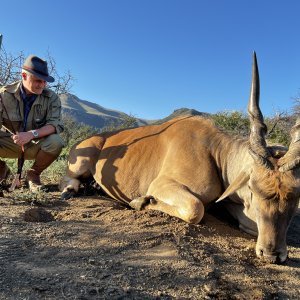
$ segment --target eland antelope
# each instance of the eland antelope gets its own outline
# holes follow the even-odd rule
[[[66,174],[61,181],[62,198],[67,198],[77,192],[82,179],[92,176],[101,187],[110,197],[127,202],[132,208],[158,210],[179,218],[187,222],[197,224],[202,220],[206,205],[217,201],[223,201],[230,214],[239,222],[239,227],[250,234],[257,235],[256,253],[258,257],[264,258],[273,263],[281,263],[287,259],[286,233],[291,220],[298,207],[300,191],[300,134],[299,125],[295,125],[291,132],[292,141],[288,150],[282,147],[266,145],[265,135],[267,130],[259,106],[259,77],[256,56],[254,52],[253,59],[251,92],[248,107],[251,131],[249,139],[243,139],[230,136],[218,129],[210,120],[197,116],[180,117],[158,125],[153,125],[109,133],[98,134],[82,141],[73,147],[70,152]]]

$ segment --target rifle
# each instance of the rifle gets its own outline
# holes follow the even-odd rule
[[[11,185],[8,189],[9,193],[10,192],[14,191],[17,186],[17,188],[21,187],[21,177],[22,171],[24,164],[25,159],[24,158],[24,149],[22,146],[22,152],[20,158],[18,158],[17,165],[17,172],[13,180]],[[3,125],[1,126],[12,135],[14,134],[13,132]],[[1,100],[2,104],[3,106],[3,102]]]
[[[17,163],[18,167],[17,172],[10,187],[8,189],[9,193],[10,192],[14,191],[17,186],[17,188],[21,187],[21,176],[24,163],[24,153],[23,150],[20,158],[19,158]]]

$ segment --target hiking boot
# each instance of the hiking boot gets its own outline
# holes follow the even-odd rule
[[[34,163],[31,168],[27,171],[27,176],[26,181],[28,182],[29,188],[31,192],[37,192],[42,190],[44,186],[41,182],[40,177],[41,173],[49,166],[50,166],[53,161],[59,156],[57,155],[53,155],[42,150],[40,150],[37,155]]]
[[[40,174],[38,174],[34,169],[30,169],[27,171],[27,175],[26,180],[28,182],[29,188],[31,192],[37,192],[42,190],[43,186],[40,179]]]

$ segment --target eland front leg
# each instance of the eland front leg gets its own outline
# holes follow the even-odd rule
[[[137,198],[130,202],[130,206],[137,210],[144,209],[148,209],[157,210],[179,218],[189,223],[196,224],[200,222],[203,217],[204,213],[204,207],[202,202],[196,197],[192,194],[190,190],[186,186],[181,184],[175,180],[171,178],[164,176],[160,176],[155,179],[150,185],[146,196]]]

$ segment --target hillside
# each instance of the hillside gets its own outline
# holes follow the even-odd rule
[[[192,116],[197,115],[205,117],[207,117],[210,115],[207,113],[200,112],[194,109],[185,108],[181,108],[175,110],[168,116],[153,123],[154,124],[159,124],[170,120],[177,117],[182,116]]]
[[[106,108],[103,107],[95,103],[88,101],[79,99],[77,96],[70,94],[61,94],[60,97],[62,105],[62,109],[63,113],[70,115],[74,118],[77,122],[86,124],[93,127],[100,128],[113,125],[117,126],[123,122],[124,118],[128,117],[128,115],[122,112]],[[140,126],[152,124],[158,124],[179,116],[195,115],[208,116],[208,114],[200,112],[196,110],[187,108],[181,108],[173,111],[171,114],[164,118],[159,120],[149,120],[137,118],[136,126]]]
[[[120,124],[128,115],[122,112],[110,109],[105,108],[95,103],[80,99],[76,96],[71,94],[61,94],[60,98],[62,105],[62,112],[71,116],[76,119],[79,123],[83,123],[93,127],[100,128],[107,126],[115,125],[116,126]],[[145,120],[137,118],[137,122],[136,126],[148,125],[150,121]]]

